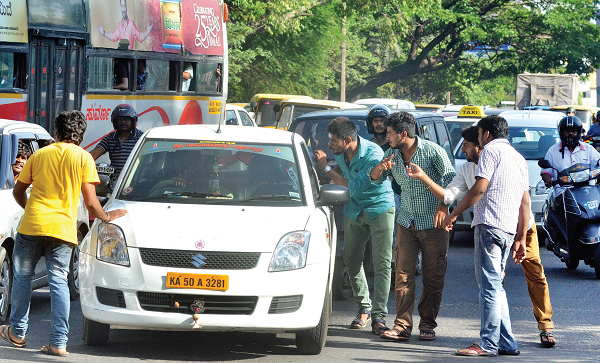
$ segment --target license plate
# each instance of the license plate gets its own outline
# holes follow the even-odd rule
[[[112,167],[97,166],[97,171],[98,173],[109,174],[113,174],[115,169]]]
[[[194,274],[186,273],[176,273],[168,272],[166,278],[166,287],[169,288],[198,289],[213,290],[224,291],[228,290],[229,282],[229,276],[227,275]]]

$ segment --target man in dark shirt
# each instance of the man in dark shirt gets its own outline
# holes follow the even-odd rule
[[[108,151],[111,164],[115,169],[113,176],[115,181],[123,167],[128,157],[136,143],[142,135],[142,131],[136,128],[137,124],[137,113],[132,106],[125,104],[121,104],[116,106],[112,113],[111,118],[115,130],[104,137],[90,153],[95,160]]]

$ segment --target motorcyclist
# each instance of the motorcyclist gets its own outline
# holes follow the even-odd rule
[[[554,169],[542,169],[541,175],[546,187],[552,187],[552,181],[557,179],[557,170],[563,170],[577,163],[597,165],[600,160],[600,153],[590,145],[581,141],[582,131],[582,122],[577,116],[565,116],[559,122],[558,128],[561,141],[550,147],[547,152],[545,158]]]
[[[142,135],[142,131],[136,128],[138,116],[136,111],[131,105],[125,104],[120,104],[115,107],[111,115],[111,121],[115,130],[106,135],[90,153],[95,160],[108,151],[111,164],[115,169],[113,176],[116,179],[123,168],[128,157],[136,143]]]
[[[389,143],[386,137],[387,133],[383,120],[391,113],[390,109],[384,105],[374,105],[369,111],[367,115],[367,128],[369,133],[374,135],[373,139],[369,140],[377,144],[382,148],[384,152],[390,147]]]

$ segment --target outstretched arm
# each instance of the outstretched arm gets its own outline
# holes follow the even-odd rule
[[[145,39],[149,34],[153,27],[153,25],[151,24],[149,24],[146,31],[142,33],[141,32],[140,38],[140,42],[143,42]]]
[[[445,190],[438,184],[433,181],[418,165],[411,162],[409,165],[405,166],[406,172],[408,176],[421,180],[427,187],[432,193],[432,194],[443,202],[444,202],[444,198]]]

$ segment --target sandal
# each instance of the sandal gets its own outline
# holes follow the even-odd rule
[[[356,318],[352,321],[350,325],[350,329],[363,329],[371,320],[371,312],[368,310],[360,310]],[[362,321],[361,317],[362,313],[368,315],[366,319]]]
[[[391,329],[385,325],[385,320],[381,319],[373,319],[371,324],[372,328],[372,333],[377,335],[381,335],[384,331],[388,331]]]
[[[10,329],[11,329],[10,325],[3,325],[1,326],[0,327],[0,337],[12,345],[16,347],[21,348],[25,347],[27,343],[25,339],[25,342],[19,343],[13,340],[10,336]]]
[[[552,332],[544,331],[540,331],[540,339],[542,347],[548,348],[552,347],[556,344],[556,340],[555,340]]]
[[[398,329],[394,328],[383,332],[380,334],[380,338],[385,340],[396,341],[398,342],[403,341],[409,341],[410,339],[410,334],[408,334],[405,330],[401,331]]]
[[[419,340],[426,341],[431,341],[436,339],[436,335],[434,330],[422,330],[420,331]]]
[[[68,352],[61,353],[54,350],[55,349],[59,349],[49,344],[46,346],[42,346],[41,351],[43,353],[47,355],[63,357],[67,357],[68,356]]]
[[[485,351],[476,343],[474,343],[474,344],[466,348],[457,350],[455,353],[456,355],[465,356],[495,356],[499,355],[495,352],[489,352]]]

